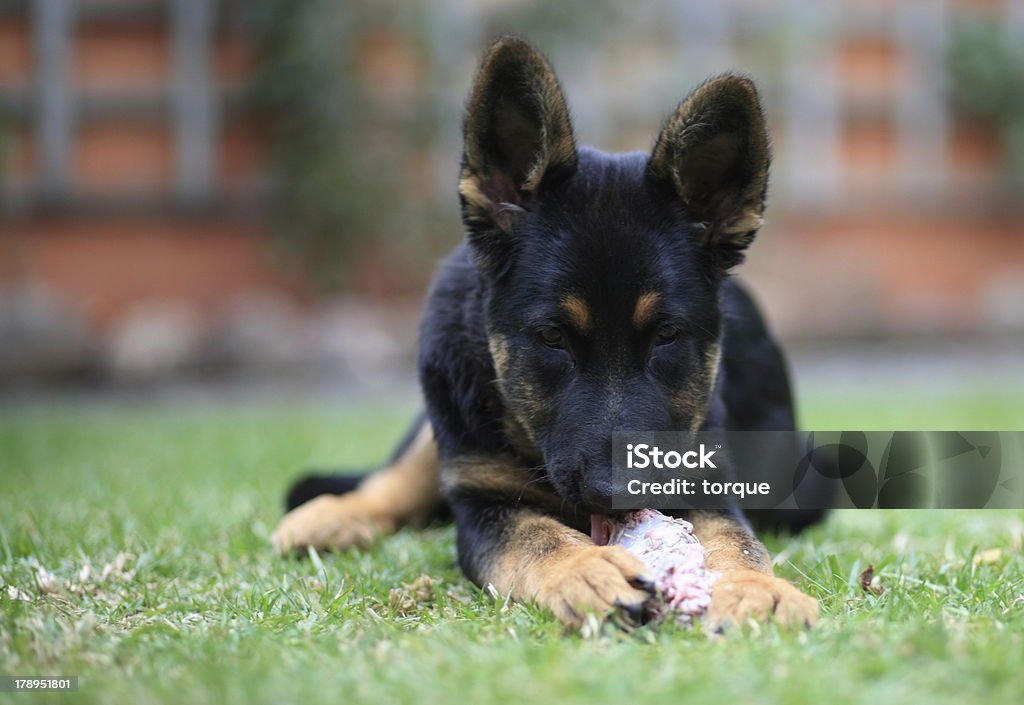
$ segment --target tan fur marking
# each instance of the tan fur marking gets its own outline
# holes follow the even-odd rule
[[[405,452],[390,466],[372,474],[363,482],[358,491],[368,507],[378,514],[387,514],[400,523],[416,522],[422,519],[440,498],[439,467],[437,449],[430,424],[425,422],[422,428]]]
[[[711,391],[714,387],[717,379],[721,355],[721,345],[714,342],[707,350],[705,361],[705,367],[706,377],[700,381],[700,395],[694,389],[689,401],[692,412],[692,417],[690,430],[696,432],[702,427],[707,415]]]
[[[322,495],[294,509],[283,518],[272,537],[272,542],[279,553],[309,547],[319,550],[338,549],[367,545],[380,536],[392,533],[404,524],[418,523],[427,517],[440,500],[439,463],[431,426],[425,422],[414,440],[394,463],[370,475],[353,491],[343,495]]]
[[[724,572],[715,584],[710,605],[704,621],[704,629],[713,633],[729,627],[773,619],[782,626],[793,627],[812,627],[817,621],[821,610],[816,600],[802,592],[785,580],[748,569],[737,569]]]
[[[698,368],[687,381],[686,385],[672,394],[671,401],[673,410],[679,420],[688,419],[691,431],[698,431],[703,424],[707,414],[711,392],[714,386],[717,376],[720,357],[720,344],[711,344],[707,351],[703,368]]]
[[[587,536],[549,517],[525,511],[514,519],[514,526],[509,527],[509,536],[492,566],[488,579],[501,593],[519,600],[532,600],[551,611],[564,623],[573,627],[581,626],[589,612],[603,617],[620,607],[627,607],[638,611],[649,598],[648,594],[637,586],[641,577],[646,578],[646,567],[637,558],[619,546],[595,546]]]
[[[451,501],[457,501],[460,494],[504,497],[505,514],[502,520],[502,536],[498,538],[477,577],[482,585],[491,584],[502,594],[517,600],[533,600],[551,611],[567,625],[579,627],[588,613],[606,615],[622,605],[637,613],[649,595],[638,586],[647,569],[637,558],[621,547],[595,546],[590,537],[555,518],[564,507],[564,503],[551,486],[514,459],[498,457],[463,457],[446,463],[442,471],[444,491]]]
[[[525,460],[535,465],[541,464],[543,460],[530,434],[521,422],[512,413],[507,413],[504,420],[503,425],[505,436],[513,449]]]
[[[633,325],[637,328],[642,328],[650,321],[656,311],[661,296],[656,292],[646,292],[638,297],[632,318]]]
[[[552,518],[524,510],[515,520],[516,526],[510,528],[513,537],[494,560],[491,581],[502,594],[514,594],[529,598],[535,594],[543,577],[540,571],[533,569],[537,563],[557,559],[558,554],[591,543],[585,535],[568,527]]]
[[[592,322],[589,308],[585,302],[578,296],[570,294],[564,297],[561,303],[561,307],[567,314],[574,325],[582,332],[587,332],[591,328]]]
[[[694,527],[694,533],[704,546],[708,569],[722,571],[739,568],[752,569],[769,575],[773,574],[769,555],[761,542],[734,519],[723,515],[710,512],[694,512],[689,518]]]
[[[710,345],[707,350],[705,359],[709,382],[709,388],[713,387],[717,380],[721,359],[721,344],[716,342]]]
[[[488,337],[488,343],[493,363],[499,382],[506,377],[509,363],[508,341],[504,336],[493,334]]]
[[[709,348],[705,361],[705,368],[702,375],[697,374],[692,377],[688,386],[677,394],[673,400],[679,410],[690,415],[690,430],[698,432],[708,416],[708,409],[712,391],[715,387],[715,381],[718,377],[718,367],[722,357],[722,346],[714,342]]]
[[[441,486],[446,495],[457,493],[482,493],[505,496],[515,503],[523,502],[555,512],[561,508],[562,501],[550,483],[538,477],[513,460],[499,457],[484,457],[466,456],[447,462],[441,473]]]
[[[742,624],[751,619],[763,621],[774,617],[779,623],[789,626],[812,626],[820,614],[817,601],[801,592],[791,584],[773,575],[771,561],[767,551],[761,543],[733,518],[708,512],[695,512],[690,518],[694,527],[694,532],[705,548],[707,567],[721,574],[713,589],[711,604],[705,622],[705,629],[714,630]]]
[[[490,210],[492,204],[490,200],[479,188],[479,183],[477,179],[467,175],[463,175],[458,184],[459,192],[469,205],[482,211]]]
[[[502,421],[505,434],[512,446],[525,458],[539,463],[540,459],[527,426],[509,410]],[[503,335],[491,334],[488,338],[488,344],[496,374],[499,387],[507,399],[509,391],[505,389],[504,381],[508,376],[510,358],[508,341]],[[530,386],[525,379],[520,379],[515,391],[524,397],[520,401],[531,408],[543,408],[543,400],[537,395],[530,392]]]

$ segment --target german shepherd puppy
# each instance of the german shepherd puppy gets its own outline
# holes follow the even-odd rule
[[[503,38],[491,47],[481,66],[466,110],[459,193],[467,240],[444,262],[431,290],[422,320],[419,371],[426,409],[389,464],[366,477],[309,477],[291,489],[288,512],[272,538],[278,551],[356,547],[448,509],[455,520],[460,567],[471,580],[517,599],[536,601],[569,625],[580,625],[587,613],[641,617],[653,585],[641,561],[620,547],[608,546],[603,520],[611,511],[611,436],[617,430],[792,430],[795,418],[784,361],[750,298],[729,277],[762,223],[770,157],[769,141],[757,89],[745,76],[725,75],[709,80],[692,92],[667,120],[650,153],[612,154],[576,145],[567,105],[553,70],[540,54],[519,38]],[[812,625],[818,614],[817,602],[773,574],[769,555],[740,511],[689,513],[712,570],[720,571],[707,618],[712,628],[769,616],[787,624]],[[789,515],[792,528],[814,517]]]

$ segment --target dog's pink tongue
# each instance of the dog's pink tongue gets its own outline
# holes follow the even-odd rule
[[[595,514],[591,514],[591,537],[595,545],[604,546],[609,543],[611,531],[611,527],[609,519],[603,515]]]

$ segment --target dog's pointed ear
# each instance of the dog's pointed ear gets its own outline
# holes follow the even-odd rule
[[[770,157],[770,147],[766,124],[757,90],[753,82],[742,76],[726,75],[704,82],[685,99],[666,123],[655,145],[648,166],[648,177],[668,184],[675,190],[689,216],[701,222],[706,245],[712,248],[716,260],[725,268],[738,264],[761,224],[766,195]]]
[[[574,171],[578,161],[571,122],[565,100],[555,74],[544,57],[523,40],[507,36],[495,43],[488,52],[477,75],[467,108],[464,124],[464,146],[459,187],[463,218],[472,238],[482,240],[484,234],[511,233],[517,216],[529,208],[543,186]]]

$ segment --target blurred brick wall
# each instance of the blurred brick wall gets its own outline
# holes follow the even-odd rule
[[[261,145],[248,115],[238,106],[253,59],[241,35],[224,22],[214,23],[211,50],[212,88],[218,119],[214,144],[211,197],[198,208],[184,208],[175,200],[177,149],[173,110],[173,52],[168,14],[171,2],[124,1],[116,2],[72,2],[77,15],[71,30],[67,89],[74,99],[76,113],[68,157],[66,193],[58,209],[40,201],[41,171],[39,121],[35,116],[39,76],[33,21],[38,18],[38,3],[0,5],[0,98],[12,118],[8,121],[10,142],[4,172],[4,220],[0,222],[0,316],[9,346],[0,359],[13,373],[56,372],[93,368],[137,343],[140,314],[168,321],[170,335],[192,341],[172,363],[189,363],[210,354],[209,327],[221,324],[237,301],[270,299],[297,308],[307,301],[301,276],[283,271],[270,254],[265,233],[249,204],[258,197],[263,171]],[[157,335],[150,348],[167,343]],[[155,353],[144,346],[137,357]],[[21,355],[11,349],[21,343]]]
[[[69,162],[72,207],[53,214],[32,204],[40,169],[38,139],[31,117],[35,76],[30,12],[23,10],[0,13],[0,91],[14,116],[5,180],[8,222],[4,227],[5,254],[0,277],[37,277],[67,290],[76,300],[99,300],[94,311],[105,322],[134,299],[179,286],[175,295],[207,297],[214,288],[226,293],[239,286],[283,287],[284,277],[269,264],[262,230],[253,220],[230,213],[230,198],[251,194],[262,176],[260,143],[247,115],[231,106],[245,84],[251,61],[250,51],[238,33],[218,24],[212,51],[214,91],[221,115],[216,138],[213,214],[177,214],[168,206],[173,189],[176,156],[174,126],[168,110],[171,68],[169,32],[162,2],[84,3],[71,40],[71,92],[81,99]],[[221,282],[202,282],[206,271]]]
[[[68,206],[56,212],[40,206],[35,197],[41,171],[39,141],[33,113],[37,61],[29,3],[0,11],[0,98],[13,115],[4,186],[6,221],[0,225],[0,289],[43,286],[51,300],[67,302],[92,340],[122,329],[155,302],[181,304],[207,325],[238,309],[238,301],[277,301],[270,309],[298,314],[317,306],[298,272],[285,272],[272,257],[254,208],[265,175],[259,135],[239,98],[254,59],[242,36],[224,23],[215,23],[211,48],[212,88],[217,106],[211,201],[195,213],[175,206],[179,146],[168,108],[174,59],[166,2],[82,2],[70,43],[71,89],[82,101],[71,143]],[[855,8],[859,22],[837,23],[826,53],[815,60],[829,69],[838,117],[828,155],[794,149],[795,134],[778,90],[766,89],[777,145],[776,177],[768,224],[746,270],[783,333],[792,338],[871,336],[911,333],[969,334],[1024,330],[1024,223],[1019,209],[1000,192],[1000,153],[990,128],[954,118],[946,127],[940,168],[943,186],[912,199],[893,187],[907,125],[894,110],[900,93],[922,68],[882,17],[893,5],[839,0],[829,8]],[[632,76],[648,77],[653,90],[663,94],[679,56],[640,35],[623,35],[600,69],[562,69],[571,104],[577,104],[584,134],[596,132],[606,147],[639,148],[647,144],[657,124],[648,110],[635,111],[639,89],[628,87]],[[360,65],[390,102],[398,103],[417,87],[417,52],[400,50],[409,37],[382,33],[365,42]],[[410,284],[379,276],[388,257],[385,245],[368,260],[356,290],[383,297]],[[829,154],[834,188],[828,197],[800,196],[800,171],[819,167]],[[448,88],[461,95],[489,26],[482,21]],[[957,1],[944,4],[950,13],[1002,12],[1014,3]],[[429,168],[419,168],[407,186],[426,190],[452,187]],[[611,116],[601,130],[588,121],[595,108]],[[758,72],[742,54],[726,54],[740,69]],[[733,5],[756,12],[773,6],[746,0]],[[925,169],[910,176],[929,183],[936,171]],[[623,97],[609,96],[622,80]],[[453,163],[458,145],[448,145]],[[411,325],[401,315],[395,325]]]

